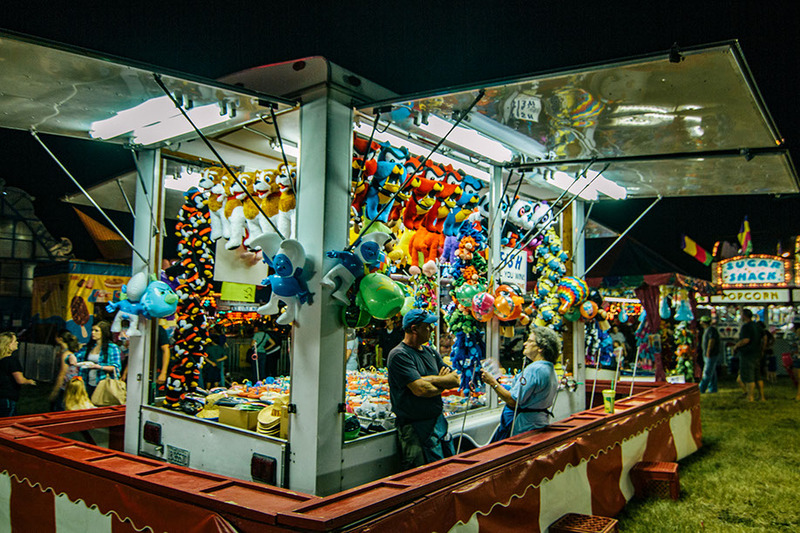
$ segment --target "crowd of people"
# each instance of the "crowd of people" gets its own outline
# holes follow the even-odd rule
[[[742,312],[742,321],[737,342],[732,346],[731,370],[737,377],[737,382],[748,401],[768,401],[765,392],[765,383],[775,383],[777,379],[777,356],[774,349],[776,338],[763,321],[755,321],[752,310],[745,308]],[[700,344],[700,354],[703,359],[703,372],[699,387],[701,393],[714,393],[718,391],[717,380],[718,368],[724,361],[725,349],[719,332],[711,316],[705,315],[698,319],[703,332]],[[782,354],[783,365],[797,388],[796,400],[800,400],[800,357],[797,333],[800,323],[793,323],[788,329],[784,337],[787,343],[788,351]]]

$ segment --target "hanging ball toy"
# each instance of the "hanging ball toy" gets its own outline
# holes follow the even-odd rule
[[[495,297],[487,292],[480,292],[473,297],[472,302],[472,314],[478,321],[485,322],[492,318],[494,310]]]
[[[591,320],[597,315],[598,311],[598,305],[592,300],[587,300],[581,304],[580,309],[580,313],[583,318],[587,320]]]

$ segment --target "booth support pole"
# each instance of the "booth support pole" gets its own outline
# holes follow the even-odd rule
[[[132,274],[145,270],[149,273],[159,274],[160,268],[161,250],[162,242],[160,236],[156,234],[157,228],[161,227],[164,215],[164,190],[160,171],[161,159],[159,150],[147,150],[136,153],[137,171],[141,173],[141,179],[137,180],[136,191],[134,237],[134,245],[147,259],[147,264],[134,254],[132,260]],[[124,447],[126,452],[134,454],[139,453],[140,422],[141,405],[147,404],[151,354],[155,348],[155,340],[151,332],[156,330],[157,320],[141,320],[138,326],[143,335],[130,337],[128,368]]]
[[[578,385],[577,390],[571,394],[577,401],[572,407],[574,413],[585,409],[585,398],[586,390],[583,384],[586,383],[586,375],[585,358],[586,354],[585,337],[585,328],[580,320],[573,323],[573,375]],[[585,275],[585,240],[582,235],[585,224],[585,202],[577,199],[572,205],[572,229],[571,227],[573,245],[572,252],[572,261],[573,275],[583,279]]]
[[[498,214],[503,188],[502,176],[503,172],[502,167],[493,165],[490,186],[490,208],[489,219],[493,220]],[[497,363],[499,368],[499,349],[500,344],[499,329],[499,321],[494,317],[487,323],[486,332],[487,336],[486,343],[486,357],[491,359]],[[501,241],[501,232],[502,224],[492,224],[489,239],[490,252],[487,257],[487,272],[492,273],[494,268],[500,263]],[[495,279],[492,286],[486,288],[492,295],[496,286],[500,283],[499,279]],[[494,406],[496,401],[496,393],[492,390],[490,394],[491,401],[490,405]],[[499,277],[500,273],[495,273]]]
[[[340,323],[341,307],[320,284],[321,278],[334,263],[333,259],[326,258],[326,251],[343,249],[348,243],[348,227],[353,109],[337,98],[338,94],[331,88],[321,88],[303,97],[305,102],[300,111],[301,135],[301,149],[297,198],[297,239],[302,243],[308,261],[312,262],[313,277],[308,282],[309,290],[314,294],[313,305],[301,305],[293,331],[291,403],[296,407],[296,412],[290,415],[289,441],[290,445],[289,482],[290,489],[322,496],[340,491],[342,487],[343,414],[338,406],[345,401],[345,332]]]

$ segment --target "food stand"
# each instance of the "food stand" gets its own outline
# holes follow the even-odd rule
[[[745,256],[736,256],[712,264],[712,282],[719,288],[718,293],[699,300],[715,319],[723,343],[726,349],[725,359],[728,363],[733,355],[731,347],[738,341],[741,322],[741,310],[746,307],[753,311],[755,320],[760,320],[775,333],[776,340],[775,353],[780,354],[788,350],[788,346],[784,344],[783,337],[789,325],[796,321],[797,291],[796,262],[789,257],[760,254],[752,254]]]
[[[611,414],[585,408],[585,388],[559,394],[552,426],[467,452],[408,472],[396,473],[396,438],[392,431],[344,441],[345,336],[340,307],[320,282],[333,263],[325,254],[348,246],[354,130],[367,123],[426,149],[445,143],[447,156],[487,182],[489,218],[498,210],[507,172],[519,173],[519,197],[557,203],[563,248],[572,252],[571,275],[582,276],[583,201],[605,196],[653,197],[690,194],[744,194],[759,182],[759,192],[797,192],[798,182],[788,155],[754,90],[742,56],[735,43],[683,52],[678,66],[666,54],[566,72],[402,98],[318,57],[248,70],[215,82],[100,58],[90,52],[51,47],[15,35],[1,40],[3,56],[15,59],[4,73],[5,93],[22,95],[20,85],[39,87],[26,102],[33,109],[4,115],[3,126],[86,138],[101,137],[92,124],[168,93],[187,110],[215,108],[199,137],[171,108],[169,120],[183,127],[171,136],[118,133],[107,139],[134,147],[140,179],[136,189],[133,270],[156,274],[163,252],[158,230],[164,217],[165,175],[181,164],[216,166],[227,161],[247,171],[269,168],[286,156],[270,148],[262,137],[280,138],[276,126],[299,150],[292,235],[303,246],[313,302],[297,307],[291,339],[291,396],[286,408],[288,438],[270,437],[152,405],[148,397],[149,355],[156,347],[152,323],[143,325],[143,336],[131,339],[127,403],[123,423],[120,409],[9,419],[0,426],[6,492],[11,499],[37,490],[25,478],[66,497],[55,502],[110,522],[182,530],[385,530],[422,524],[442,531],[458,529],[460,523],[489,528],[511,520],[522,506],[537,509],[542,530],[566,511],[615,514],[634,493],[627,473],[638,460],[678,460],[700,447],[699,397],[694,386],[643,384]],[[464,433],[478,444],[488,442],[500,411],[486,407],[459,416],[450,433]],[[585,382],[582,329],[566,326],[565,353],[579,385]],[[114,429],[107,449],[59,435],[103,427]],[[491,226],[487,261],[492,269],[500,266],[500,224]],[[500,325],[493,319],[486,327],[486,357],[497,359]],[[451,130],[459,119],[477,145],[429,127],[441,120]],[[710,147],[697,123],[718,131]],[[58,81],[39,64],[61,64]],[[71,88],[67,94],[44,90],[55,84]],[[488,155],[487,140],[505,150]],[[132,497],[147,495],[147,505],[134,504]],[[419,124],[402,110],[418,111]],[[52,117],[53,99],[60,115]],[[698,70],[707,83],[696,82]]]

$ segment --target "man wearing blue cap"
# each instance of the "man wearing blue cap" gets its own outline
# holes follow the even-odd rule
[[[442,392],[460,385],[459,375],[445,364],[440,354],[430,346],[424,345],[429,341],[433,327],[437,320],[436,315],[421,309],[413,309],[403,317],[404,340],[389,352],[387,367],[392,409],[397,419],[397,427],[402,457],[401,462],[404,469],[420,466],[453,454],[452,442],[445,440],[448,427],[443,411]]]

